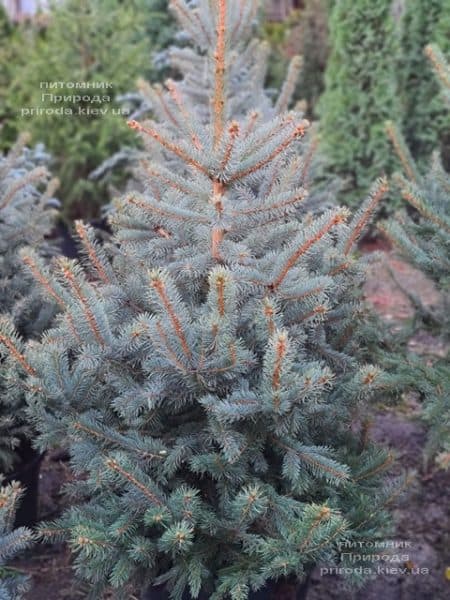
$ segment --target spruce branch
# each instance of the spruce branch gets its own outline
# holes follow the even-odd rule
[[[149,490],[147,486],[141,482],[131,473],[124,468],[114,459],[107,458],[104,463],[107,468],[117,473],[123,478],[129,482],[145,496],[149,499],[151,503],[157,506],[161,506],[165,503],[155,494]]]
[[[0,210],[5,209],[11,202],[20,190],[31,184],[37,184],[48,178],[48,170],[44,167],[36,167],[14,183],[7,189],[0,203]]]
[[[360,480],[373,477],[386,470],[394,463],[395,459],[394,455],[390,451],[382,462],[381,462],[370,469],[365,471],[354,477],[355,481],[359,481]]]
[[[80,304],[86,317],[87,322],[97,341],[101,346],[105,346],[106,343],[101,333],[99,326],[89,303],[83,292],[81,285],[73,271],[73,267],[70,261],[64,258],[61,258],[57,260],[57,265],[62,275],[63,279],[67,282],[75,297]]]
[[[234,217],[240,217],[254,215],[259,215],[267,212],[272,213],[298,204],[306,199],[309,193],[304,188],[300,188],[293,191],[295,193],[285,192],[279,196],[283,197],[278,202],[268,205],[259,203],[257,207],[237,210],[230,210],[228,213]],[[289,198],[284,199],[286,195]]]
[[[192,115],[189,114],[184,103],[177,85],[173,80],[169,79],[166,82],[166,86],[172,98],[179,110],[186,125],[190,131],[191,139],[196,149],[200,151],[204,149],[197,135],[192,128]]]
[[[168,186],[183,194],[188,195],[190,193],[189,189],[182,184],[174,174],[166,170],[161,168],[159,165],[157,166],[147,160],[142,160],[140,164],[150,179],[155,178],[161,181],[164,186]],[[162,200],[161,199],[161,194],[158,192],[155,196],[158,201]]]
[[[234,148],[236,140],[240,134],[240,126],[237,121],[233,121],[228,128],[228,138],[223,157],[220,166],[220,170],[224,171],[228,164]]]
[[[440,215],[430,206],[422,195],[420,189],[411,182],[410,182],[400,175],[396,175],[395,178],[396,183],[400,186],[403,198],[412,206],[424,217],[448,233],[450,233],[450,219],[444,215]]]
[[[450,90],[450,69],[447,62],[442,53],[440,49],[436,45],[430,44],[425,47],[424,52],[425,55],[429,60],[443,87]]]
[[[125,202],[140,209],[145,212],[156,215],[159,217],[165,217],[170,220],[185,221],[191,221],[205,224],[209,224],[209,219],[197,213],[172,206],[162,201],[153,202],[149,199],[142,199],[137,196],[137,194],[132,194],[125,199]]]
[[[369,195],[368,199],[349,225],[350,234],[344,246],[344,255],[348,256],[352,250],[355,243],[358,239],[372,217],[380,202],[389,190],[388,182],[386,178],[382,178],[375,182]]]
[[[217,37],[216,48],[214,54],[215,67],[213,105],[213,134],[214,148],[217,148],[222,138],[224,127],[225,101],[225,81],[226,59],[226,36],[227,14],[227,0],[217,0],[218,8],[218,15],[216,33]]]
[[[29,144],[31,140],[31,136],[29,132],[23,132],[19,134],[19,135],[17,140],[8,153],[4,161],[0,165],[0,180],[4,179],[8,174],[8,172],[12,169],[23,152],[27,144]]]
[[[84,223],[80,220],[76,220],[75,223],[75,229],[84,250],[94,270],[94,271],[101,281],[107,285],[111,285],[111,278],[107,271],[108,269],[107,262],[104,256],[101,256],[97,243],[95,242],[94,235],[92,228]]]
[[[309,121],[305,120],[302,120],[295,126],[287,136],[285,140],[280,143],[269,155],[252,166],[233,174],[229,177],[228,182],[231,183],[241,180],[257,172],[273,161],[276,157],[286,150],[293,142],[297,141],[303,137],[310,125]]]
[[[174,115],[167,101],[163,88],[161,84],[156,84],[152,87],[147,84],[147,82],[143,82],[141,85],[141,89],[145,84],[146,94],[157,99],[164,114],[168,120],[176,129],[180,129],[181,127],[180,123]]]
[[[253,132],[256,126],[258,120],[261,116],[259,112],[255,110],[251,111],[248,117],[246,126],[245,127],[243,134],[245,137],[249,137]]]
[[[179,340],[184,353],[188,360],[191,361],[192,357],[192,353],[187,341],[181,322],[176,313],[176,311],[168,295],[166,285],[160,272],[156,271],[150,272],[150,284],[161,300],[162,304],[166,311],[175,333]]]
[[[25,372],[32,376],[36,376],[36,372],[33,368],[27,361],[23,351],[23,342],[19,336],[9,318],[5,316],[0,316],[0,342],[4,347],[9,355],[16,363],[20,365]]]
[[[150,136],[168,151],[176,155],[188,165],[205,174],[208,174],[208,170],[194,158],[188,155],[188,153],[175,143],[165,137],[152,127],[146,127],[134,120],[128,121],[128,125],[132,130],[137,130]]]
[[[269,284],[271,290],[276,291],[280,286],[290,271],[296,264],[299,259],[315,244],[319,241],[336,226],[340,224],[345,223],[348,217],[348,211],[345,209],[341,209],[333,214],[317,232],[309,238],[302,242],[301,244],[289,257],[278,276]]]
[[[300,552],[304,552],[308,547],[315,532],[320,525],[324,522],[329,520],[331,516],[331,512],[330,507],[324,506],[319,509],[317,514],[313,520],[305,537],[299,548]]]
[[[301,56],[294,56],[290,62],[286,79],[280,92],[275,107],[275,111],[279,114],[285,113],[287,111],[293,96],[303,64],[303,60]]]
[[[288,347],[288,338],[286,333],[287,332],[283,331],[278,333],[274,339],[275,359],[273,371],[271,380],[272,388],[276,393],[280,387],[280,382],[281,372],[283,365],[284,359],[286,355]],[[278,411],[279,405],[275,407]]]
[[[387,121],[385,124],[386,132],[399,159],[405,172],[410,180],[416,182],[419,180],[419,176],[417,172],[417,168],[411,154],[399,129],[392,121]]]
[[[46,271],[36,255],[28,249],[26,249],[21,252],[21,257],[24,264],[27,268],[34,279],[42,288],[56,303],[63,311],[66,309],[67,305],[61,295],[56,289],[52,279]]]

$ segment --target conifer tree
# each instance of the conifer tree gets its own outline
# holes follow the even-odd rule
[[[28,548],[32,543],[34,535],[30,530],[24,527],[13,529],[15,514],[22,492],[18,484],[14,482],[8,485],[0,487],[0,597],[4,600],[20,600],[28,590],[29,586],[28,578],[15,569],[7,566],[7,562],[14,557],[20,552]]]
[[[10,94],[16,108],[15,118],[10,120],[18,131],[29,130],[35,142],[43,142],[52,155],[52,170],[60,179],[64,216],[72,218],[91,218],[98,215],[99,207],[108,200],[108,183],[118,184],[124,180],[123,172],[114,173],[110,180],[93,181],[89,176],[111,153],[132,145],[135,138],[128,129],[117,96],[134,88],[137,77],[153,74],[151,52],[158,49],[149,33],[163,40],[166,18],[160,10],[162,0],[123,2],[119,0],[66,0],[53,4],[48,23],[44,30],[39,26],[29,27],[24,44],[15,51],[23,55],[22,66],[17,70]]]
[[[409,295],[416,309],[420,324],[441,335],[447,344],[450,340],[450,178],[443,167],[437,153],[433,155],[431,167],[428,173],[422,175],[399,131],[392,123],[387,123],[388,134],[403,166],[404,175],[396,175],[397,185],[411,213],[404,212],[397,214],[397,219],[381,224],[380,228],[408,260],[432,279],[441,293],[443,306],[438,312],[425,308],[412,290]],[[450,464],[450,397],[447,389],[450,378],[449,354],[443,360],[435,362],[434,366],[423,365],[421,360],[409,355],[407,366],[399,366],[410,386],[419,391],[424,399],[424,416],[430,427],[430,436],[427,452],[428,457],[440,449],[442,453],[440,459],[443,464]],[[430,45],[425,48],[425,53],[435,71],[443,89],[442,95],[450,107],[450,68],[439,48]]]
[[[14,50],[20,42],[21,38],[21,34],[19,26],[11,22],[2,4],[0,4],[0,62],[1,66],[0,73],[0,127],[2,130],[2,134],[0,138],[0,153],[11,147],[10,132],[4,130],[8,130],[8,121],[14,112],[14,108],[10,105],[9,98],[9,92],[14,76],[14,70],[17,66],[18,55]],[[13,135],[13,141],[17,137]]]
[[[396,87],[396,61],[398,53],[394,23],[391,13],[391,0],[341,0],[334,4],[330,19],[330,54],[325,75],[325,90],[319,103],[318,112],[321,119],[321,133],[322,147],[330,170],[344,179],[345,186],[342,201],[350,205],[358,205],[362,194],[367,190],[374,179],[382,174],[391,174],[395,163],[384,132],[384,124],[387,119],[397,121],[400,115]]]
[[[450,167],[450,115],[439,93],[439,85],[423,52],[424,47],[430,43],[437,44],[445,55],[450,55],[450,0],[409,0],[405,6],[406,10],[402,20],[402,37],[400,59],[398,67],[399,90],[402,106],[401,114],[403,115],[401,126],[408,148],[419,164],[427,164],[433,151],[441,147],[442,153],[446,147],[445,161]]]
[[[393,456],[369,442],[362,424],[368,400],[385,386],[389,378],[376,366],[359,362],[360,326],[366,317],[360,291],[366,263],[353,255],[353,247],[386,191],[386,180],[376,182],[368,199],[351,220],[347,208],[311,208],[306,201],[312,149],[303,141],[310,125],[298,112],[288,110],[298,62],[294,61],[283,89],[273,105],[264,92],[263,46],[250,39],[257,1],[222,0],[218,2],[174,0],[170,4],[192,45],[169,53],[182,78],[148,90],[154,99],[155,121],[129,124],[145,138],[147,156],[141,162],[144,191],[127,194],[116,206],[110,219],[114,230],[111,263],[105,249],[96,244],[90,227],[76,223],[85,261],[58,260],[53,271],[35,269],[45,290],[67,308],[39,343],[29,344],[21,367],[28,371],[29,413],[40,432],[41,448],[69,443],[76,480],[70,487],[74,504],[57,523],[47,523],[40,532],[46,539],[65,538],[75,553],[77,574],[92,583],[92,598],[97,598],[110,585],[118,598],[128,598],[137,585],[164,584],[178,600],[186,588],[195,599],[201,590],[211,598],[247,599],[250,590],[292,574],[302,580],[317,561],[339,562],[338,542],[379,537],[388,523],[387,505],[401,492],[401,485],[385,486],[382,476]]]
[[[23,268],[23,263],[19,253],[26,246],[33,248],[43,256],[51,251],[44,237],[50,231],[55,214],[53,193],[57,182],[49,179],[49,174],[45,166],[49,156],[39,147],[33,150],[24,147],[26,136],[22,136],[8,155],[0,158],[0,369],[0,470],[4,473],[9,471],[17,460],[17,449],[29,430],[24,413],[25,401],[23,388],[19,383],[21,376],[17,365],[23,364],[21,341],[16,340],[14,348],[15,357],[10,356],[11,347],[10,343],[16,329],[24,339],[37,338],[48,325],[55,312],[54,303],[45,301],[33,278]]]

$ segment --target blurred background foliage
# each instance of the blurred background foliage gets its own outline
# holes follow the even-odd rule
[[[450,0],[262,0],[261,14],[255,32],[270,45],[271,53],[266,85],[275,91],[279,88],[290,58],[298,53],[304,60],[294,99],[303,101],[308,118],[320,121],[320,146],[328,173],[344,180],[339,201],[357,206],[374,179],[384,173],[388,175],[398,167],[385,135],[383,122],[388,118],[400,128],[415,159],[426,165],[433,150],[440,149],[445,167],[450,168],[450,124],[429,65],[422,54],[426,43],[437,43],[448,58],[450,54]],[[12,21],[0,9],[0,127],[0,151],[6,151],[14,143],[20,131],[30,130],[34,143],[43,142],[53,157],[52,171],[61,179],[60,196],[63,200],[63,215],[66,220],[98,217],[102,205],[111,200],[112,191],[125,185],[128,175],[122,163],[99,180],[90,178],[90,174],[113,155],[136,146],[136,136],[127,129],[125,114],[114,114],[122,105],[116,98],[135,93],[137,80],[163,81],[167,75],[164,50],[173,41],[174,31],[167,0],[61,0],[48,11],[17,22]],[[53,103],[44,92],[67,96],[76,91],[68,89],[41,89],[40,81],[81,81],[113,84],[110,90],[85,89],[80,96],[111,95],[111,101],[99,104],[88,101]],[[48,115],[21,115],[21,109],[34,108],[108,108],[106,114],[66,116]],[[390,210],[396,209],[393,198]]]
[[[128,128],[116,97],[134,88],[137,77],[155,80],[159,74],[153,65],[152,54],[162,48],[171,38],[171,20],[164,0],[67,0],[53,5],[51,11],[16,25],[6,25],[8,38],[3,40],[1,52],[7,56],[6,84],[2,85],[3,92],[1,118],[5,123],[2,139],[4,146],[12,145],[19,132],[25,130],[31,133],[33,142],[43,142],[53,158],[52,170],[61,180],[60,194],[63,199],[63,217],[72,219],[81,217],[90,218],[97,216],[101,205],[108,201],[108,185],[112,183],[119,185],[124,173],[118,172],[110,176],[110,180],[94,181],[89,178],[90,173],[112,154],[124,147],[136,145],[136,137]],[[46,88],[48,83],[63,82],[64,86]],[[83,83],[84,88],[74,88],[73,83]],[[45,114],[33,113],[37,109]],[[55,114],[57,109],[65,114]]]

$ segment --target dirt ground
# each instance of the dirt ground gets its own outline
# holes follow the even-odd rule
[[[415,469],[416,476],[408,492],[394,507],[395,532],[391,539],[401,544],[398,553],[408,557],[406,565],[410,572],[399,574],[386,571],[393,567],[404,568],[404,564],[374,563],[375,578],[358,591],[346,591],[341,577],[320,572],[327,565],[319,565],[313,574],[306,600],[442,600],[450,598],[450,576],[446,576],[446,571],[450,566],[450,505],[448,495],[450,487],[450,472],[437,469],[434,465],[424,468],[422,452],[425,441],[425,432],[420,422],[421,405],[410,395],[396,408],[380,406],[376,409],[372,431],[373,438],[394,450],[397,456],[396,471]],[[374,266],[365,289],[368,301],[383,318],[401,326],[401,322],[412,317],[412,304],[400,288],[420,290],[421,302],[430,307],[439,305],[439,295],[430,282],[419,272],[395,258],[387,251],[378,265]],[[14,565],[33,575],[34,585],[27,598],[31,600],[74,600],[86,598],[86,592],[72,576],[69,552],[62,543],[53,546],[39,547]],[[51,453],[44,458],[40,480],[41,496],[40,514],[43,519],[52,519],[58,515],[64,504],[60,491],[63,483],[70,480],[70,471],[65,457],[60,453]],[[418,332],[410,342],[410,349],[421,354],[443,356],[446,350],[443,344],[428,333]],[[397,284],[391,276],[393,271]],[[422,574],[416,574],[418,568]]]

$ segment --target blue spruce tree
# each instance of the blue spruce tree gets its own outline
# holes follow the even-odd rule
[[[56,186],[56,180],[50,180],[45,164],[49,159],[40,146],[33,150],[24,147],[28,136],[22,136],[7,156],[0,156],[0,472],[7,473],[19,459],[18,448],[30,432],[24,413],[25,403],[25,390],[20,382],[25,363],[22,355],[23,345],[16,332],[26,339],[37,337],[47,328],[54,313],[54,303],[47,302],[30,274],[25,272],[20,252],[26,246],[33,248],[43,257],[50,252],[50,247],[44,236],[50,232],[55,215],[53,194]]]
[[[429,276],[435,283],[441,293],[442,305],[439,310],[424,307],[417,295],[412,292],[407,292],[416,309],[416,325],[424,326],[443,337],[446,345],[450,338],[450,176],[445,170],[437,152],[433,155],[431,167],[425,175],[421,175],[421,171],[413,159],[405,142],[397,129],[392,123],[387,123],[387,132],[403,166],[404,174],[396,175],[397,186],[410,211],[399,213],[397,219],[381,224],[380,228],[406,259]],[[407,361],[402,361],[403,381],[420,392],[425,401],[424,416],[430,427],[430,436],[426,455],[430,456],[440,450],[439,461],[447,467],[450,462],[450,396],[446,387],[450,378],[448,354],[432,366],[424,365],[422,360],[410,355]],[[438,47],[430,45],[424,50],[442,85],[442,95],[450,106],[450,68]]]
[[[0,597],[4,600],[20,600],[29,589],[29,582],[28,578],[18,571],[12,568],[7,565],[8,561],[15,557],[18,553],[28,548],[32,543],[34,536],[30,529],[23,527],[13,529],[15,514],[22,492],[18,484],[14,482],[8,485],[0,487]]]
[[[402,485],[386,486],[382,477],[393,456],[367,441],[363,424],[369,399],[384,388],[389,378],[376,366],[359,361],[365,311],[360,292],[366,264],[353,254],[354,245],[387,189],[386,181],[379,180],[361,209],[351,219],[347,209],[314,207],[306,201],[312,150],[304,140],[310,124],[288,108],[299,62],[295,59],[286,82],[274,105],[263,92],[265,47],[250,39],[257,1],[222,0],[218,2],[174,0],[170,4],[192,45],[171,51],[173,65],[184,77],[151,90],[156,121],[129,124],[145,139],[147,156],[141,163],[144,191],[127,194],[112,210],[113,240],[108,250],[97,245],[89,226],[76,224],[85,259],[80,262],[59,259],[51,270],[27,258],[48,296],[65,309],[39,343],[28,345],[24,359],[28,374],[29,412],[40,432],[40,447],[69,444],[76,481],[69,487],[74,504],[58,522],[45,524],[40,532],[47,539],[66,539],[75,554],[77,574],[92,584],[92,598],[99,598],[106,588],[114,588],[116,598],[129,598],[137,587],[162,583],[179,600],[186,589],[194,597],[245,599],[269,580],[282,582],[289,575],[303,580],[317,561],[340,562],[339,542],[380,537],[388,522],[387,506],[399,495]]]

